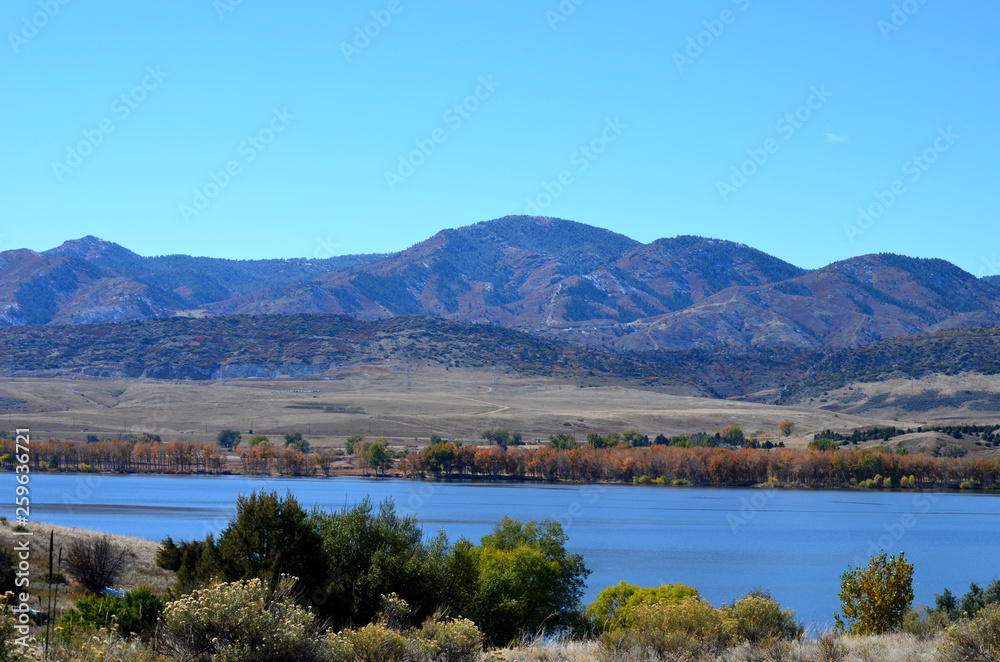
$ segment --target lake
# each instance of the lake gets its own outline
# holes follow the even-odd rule
[[[255,477],[32,474],[32,520],[159,540],[170,534],[175,540],[199,538],[222,530],[234,512],[236,496],[262,488],[293,493],[303,505],[335,510],[370,495],[376,502],[392,496],[400,512],[415,515],[429,536],[444,528],[452,540],[464,536],[476,541],[505,515],[522,520],[553,519],[563,523],[570,550],[582,554],[591,573],[586,596],[588,603],[603,588],[623,580],[648,587],[679,581],[695,587],[715,606],[732,600],[755,587],[762,586],[810,627],[830,627],[838,607],[839,575],[851,564],[861,564],[882,547],[892,554],[903,550],[914,565],[916,603],[933,604],[933,596],[947,587],[961,595],[972,580],[985,585],[1000,571],[995,552],[1000,548],[1000,498],[979,494],[683,488],[598,485],[562,485],[475,483],[441,483],[351,478],[289,479]],[[0,484],[13,501],[14,474],[2,474]]]

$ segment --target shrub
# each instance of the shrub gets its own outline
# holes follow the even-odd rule
[[[24,647],[17,644],[15,640],[19,633],[15,629],[15,624],[13,616],[3,596],[4,595],[0,595],[0,662],[13,662],[16,660],[28,660],[33,658],[25,654]]]
[[[9,549],[6,545],[0,545],[0,596],[8,591],[14,591],[15,587],[15,569],[18,561],[13,551]]]
[[[796,621],[794,612],[790,610],[783,610],[777,601],[761,595],[746,595],[727,608],[731,617],[735,619],[734,634],[736,642],[746,642],[753,645],[768,645],[780,640],[799,638],[805,630],[800,623]]]
[[[699,597],[698,589],[678,583],[663,585],[656,588],[645,588],[623,582],[601,591],[586,612],[591,619],[596,630],[601,631],[628,627],[631,623],[631,613],[638,605],[663,603],[668,604],[677,604],[687,597]]]
[[[846,625],[840,614],[835,615],[838,630],[847,630],[854,634],[868,635],[885,633],[899,628],[913,599],[912,581],[913,565],[907,562],[904,554],[888,557],[884,551],[877,557],[871,557],[867,568],[848,569],[841,577],[841,590],[842,614],[847,620]]]
[[[732,640],[735,624],[724,610],[716,610],[708,602],[696,597],[688,597],[675,604],[661,603],[638,605],[632,612],[632,619],[628,628],[608,632],[601,636],[601,648],[612,657],[632,655],[655,655],[661,658],[672,659],[687,656],[695,659],[719,654],[725,650]]]
[[[134,638],[130,639],[124,638],[115,631],[110,631],[104,628],[92,633],[62,631],[51,643],[47,660],[65,660],[75,662],[163,662],[165,658],[156,654],[151,645]],[[25,660],[38,658],[32,657]]]
[[[96,629],[102,628],[115,629],[124,636],[135,634],[144,639],[150,638],[154,633],[158,619],[164,608],[163,600],[145,586],[126,593],[124,597],[89,595],[77,600],[74,608],[69,609],[59,623],[65,628],[80,626]]]
[[[944,659],[950,662],[994,662],[1000,658],[1000,605],[993,604],[984,608],[973,618],[959,622],[948,629],[945,642],[941,648]]]
[[[807,448],[824,451],[834,451],[838,450],[838,445],[836,441],[829,439],[815,439],[808,444]]]
[[[75,542],[70,548],[67,555],[67,572],[82,588],[91,593],[99,593],[102,589],[112,586],[119,579],[126,568],[130,553],[127,548],[114,542],[109,536],[105,535],[95,539]]]
[[[259,579],[214,584],[165,605],[163,617],[163,642],[170,649],[188,659],[210,659],[214,662],[263,662],[308,661],[321,659],[321,645],[314,632],[314,617],[310,611],[294,604],[291,597],[296,578],[282,576],[273,592]]]
[[[345,630],[333,636],[329,644],[335,662],[402,662],[406,659],[408,648],[408,640],[404,635],[383,624],[375,623],[356,630]]]
[[[436,615],[425,621],[419,633],[419,638],[429,643],[433,652],[433,660],[443,662],[474,662],[478,658],[484,642],[483,634],[471,620],[460,618],[445,620],[441,619],[440,614]]]
[[[945,614],[934,611],[925,610],[921,611],[909,610],[904,616],[901,628],[903,631],[921,640],[927,639],[939,633],[949,623],[949,619]]]

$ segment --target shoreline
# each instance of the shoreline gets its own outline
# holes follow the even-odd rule
[[[1000,486],[973,488],[946,487],[890,488],[868,488],[855,485],[826,486],[794,485],[761,483],[753,485],[739,484],[695,484],[679,485],[614,481],[592,481],[552,480],[539,478],[502,476],[493,478],[477,477],[434,478],[403,476],[367,476],[357,473],[332,473],[328,475],[296,475],[262,474],[236,472],[116,471],[94,471],[88,472],[53,470],[36,471],[32,475],[50,475],[107,477],[111,476],[132,477],[148,476],[153,477],[220,478],[239,478],[295,481],[300,480],[333,480],[347,478],[375,481],[401,481],[422,484],[465,484],[485,486],[503,484],[533,486],[582,486],[629,487],[652,489],[663,488],[679,490],[691,490],[718,489],[756,491],[774,490],[778,491],[874,493],[927,494],[946,494],[1000,496]],[[11,470],[0,470],[0,474],[16,474]]]

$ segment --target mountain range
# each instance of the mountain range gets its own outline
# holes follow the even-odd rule
[[[184,256],[142,257],[116,244],[88,236],[40,253],[25,249],[0,252],[0,326],[100,323],[175,317],[325,313],[349,315],[364,321],[420,314],[455,322],[488,323],[610,350],[789,349],[802,350],[851,347],[888,338],[954,329],[1000,326],[1000,278],[978,278],[945,261],[881,253],[848,259],[809,271],[742,244],[687,235],[644,244],[611,231],[561,219],[513,216],[441,232],[399,253],[308,259],[238,261]]]

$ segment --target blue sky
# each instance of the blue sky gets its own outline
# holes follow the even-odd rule
[[[400,250],[443,230],[526,210],[609,228],[641,241],[693,233],[743,242],[810,269],[854,255],[883,251],[944,258],[980,275],[999,271],[997,241],[1000,51],[995,35],[1000,6],[990,1],[720,0],[692,3],[520,0],[502,3],[396,0],[280,3],[257,0],[179,0],[175,2],[7,0],[0,11],[0,66],[2,121],[0,248],[47,248],[91,233],[148,255],[179,253],[237,258],[313,256]]]

